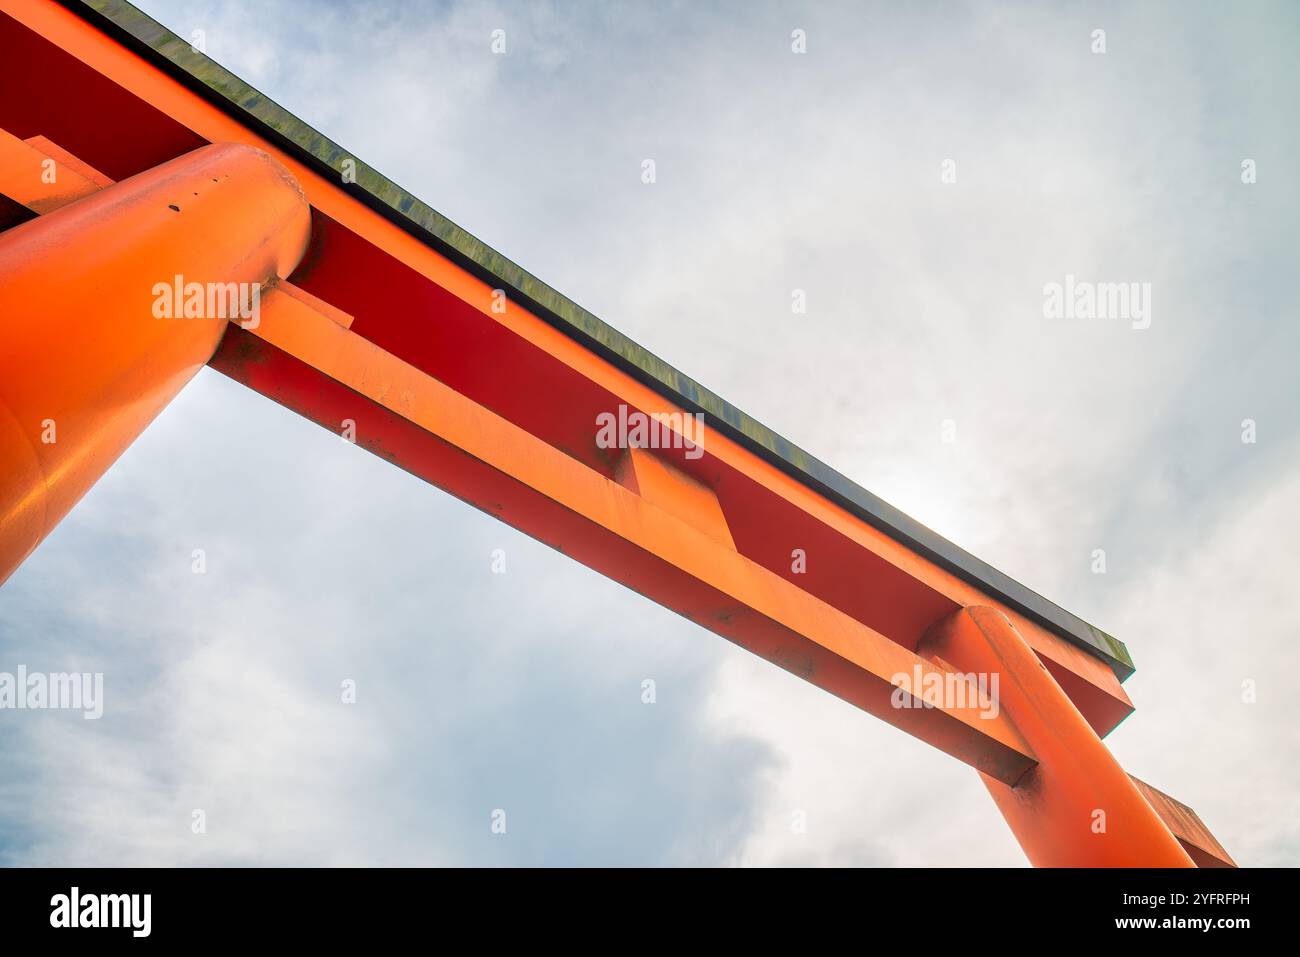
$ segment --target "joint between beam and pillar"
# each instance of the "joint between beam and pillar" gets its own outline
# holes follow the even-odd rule
[[[928,631],[917,649],[923,657],[983,678],[996,690],[999,711],[1030,746],[1038,762],[1013,784],[982,776],[985,784],[1032,864],[1036,866],[1130,866],[1191,867],[1194,863],[1157,810],[1146,799],[1004,613],[993,607],[971,606],[945,617]]]

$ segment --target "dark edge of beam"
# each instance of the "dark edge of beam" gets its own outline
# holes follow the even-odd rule
[[[207,57],[125,0],[58,0],[65,7],[325,177],[338,179],[338,187],[494,288],[505,289],[508,297],[689,412],[703,412],[709,425],[847,511],[1075,645],[1104,661],[1122,682],[1134,673],[1133,662],[1124,643],[1077,617],[935,533],[740,411],[518,266]],[[343,183],[340,164],[347,158],[355,162],[355,183]]]

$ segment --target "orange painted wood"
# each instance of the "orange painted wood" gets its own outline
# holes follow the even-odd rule
[[[92,191],[46,215],[0,233],[0,582],[4,581],[211,356],[228,326],[224,316],[158,318],[155,287],[183,276],[186,281],[259,284],[293,270],[305,250],[310,232],[310,211],[301,192],[269,156],[247,146],[221,145],[204,148],[121,183]]]
[[[1021,779],[1010,784],[982,774],[983,780],[1030,862],[1038,867],[1190,867],[1195,865],[1177,839],[1003,613],[991,607],[973,607],[962,610],[937,624],[921,645],[921,654],[969,674],[997,675],[1001,714],[1009,717],[1039,760]]]

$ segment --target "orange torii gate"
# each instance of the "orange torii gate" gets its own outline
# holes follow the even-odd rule
[[[1133,710],[1121,683],[1134,670],[1125,646],[919,525],[675,370],[456,226],[121,0],[0,0],[0,333],[0,582],[5,580],[204,363],[701,625],[944,751],[978,770],[1031,862],[1037,865],[1232,866],[1227,854],[1190,809],[1123,772],[1101,739]],[[601,442],[599,423],[648,422],[669,441]],[[997,707],[991,707],[974,677],[997,679]]]

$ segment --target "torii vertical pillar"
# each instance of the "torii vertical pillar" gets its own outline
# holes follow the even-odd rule
[[[173,303],[169,316],[156,315],[156,286],[176,283],[261,285],[290,274],[304,254],[311,232],[310,207],[297,184],[279,162],[253,147],[227,144],[206,146],[126,180],[101,187],[8,136],[4,159],[30,165],[30,211],[46,212],[50,191],[42,184],[75,182],[85,188],[72,197],[59,193],[53,211],[0,233],[0,584],[5,580],[210,358],[229,324],[225,315],[187,316],[183,304]]]
[[[926,636],[919,653],[968,674],[998,676],[998,707],[1009,717],[1034,752],[1037,761],[1013,787],[981,773],[981,777],[1032,865],[1043,867],[1194,867],[1194,861],[1005,615],[994,607],[967,607],[938,623]]]

